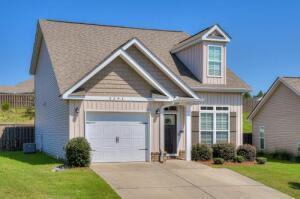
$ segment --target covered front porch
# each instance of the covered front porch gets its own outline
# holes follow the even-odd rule
[[[161,104],[155,111],[154,121],[156,121],[157,133],[151,137],[154,143],[152,144],[153,148],[151,154],[151,161],[158,161],[162,162],[167,159],[183,159],[189,161],[191,160],[192,138],[192,106],[197,103],[194,101],[181,101],[179,102],[170,104],[170,103]]]

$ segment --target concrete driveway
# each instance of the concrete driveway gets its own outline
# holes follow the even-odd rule
[[[169,160],[166,164],[154,163],[107,163],[95,164],[91,166],[92,169],[109,183],[123,199],[193,199],[204,198],[231,199],[240,198],[245,199],[272,198],[272,199],[291,198],[290,197],[278,191],[263,185],[257,182],[232,171],[227,169],[214,169],[199,163],[176,160]]]

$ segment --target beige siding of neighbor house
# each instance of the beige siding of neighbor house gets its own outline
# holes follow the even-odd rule
[[[201,42],[176,53],[176,55],[191,71],[203,84],[226,84],[226,44],[218,42],[219,43],[213,42]],[[222,47],[222,60],[221,73],[221,77],[209,77],[208,74],[208,46],[211,45],[218,45]]]
[[[253,119],[253,143],[259,150],[259,127],[264,125],[265,133],[265,151],[270,152],[277,150],[286,150],[295,154],[297,154],[297,145],[300,141],[300,97],[298,96],[291,90],[281,83],[276,89],[270,98],[266,102]]]
[[[152,91],[156,90],[144,80],[139,74],[120,58],[116,58],[113,62],[108,65],[92,78],[81,87],[85,90],[75,94],[80,94],[88,96],[116,96],[137,97],[143,97],[147,98],[152,96]]]
[[[233,119],[235,118],[236,122],[230,122],[235,125],[235,129],[231,126],[230,133],[230,142],[236,145],[237,146],[242,144],[243,140],[242,136],[243,130],[243,123],[242,118],[243,120],[242,113],[243,113],[242,106],[242,95],[237,93],[203,93],[198,92],[197,94],[202,98],[205,100],[199,104],[201,105],[193,105],[192,107],[192,111],[196,111],[196,112],[200,110],[200,106],[227,106],[229,107],[229,111],[232,115],[235,114],[237,115],[235,117],[231,117],[229,118]],[[193,140],[193,143],[196,143],[198,141]],[[194,136],[192,137],[196,138],[199,136]],[[198,128],[201,130],[201,127]]]
[[[146,71],[161,85],[167,90],[174,96],[187,96],[176,84],[155,65],[144,55],[135,47],[133,46],[128,49],[127,48],[127,53],[137,61],[137,63],[141,65],[145,71]]]
[[[63,148],[68,140],[68,131],[69,133],[68,124],[68,114],[69,116],[68,105],[59,96],[59,92],[57,84],[48,52],[44,40],[41,45],[38,62],[35,78],[35,96],[37,96],[35,99],[35,106],[36,110],[35,115],[35,138],[38,149],[43,151],[55,157],[64,158],[64,152]]]

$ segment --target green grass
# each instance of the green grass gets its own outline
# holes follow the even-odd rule
[[[248,112],[244,112],[243,115],[243,132],[246,133],[251,133],[252,131],[252,122],[249,120],[247,118],[249,114]]]
[[[287,161],[270,160],[264,165],[255,165],[251,166],[241,165],[235,165],[213,166],[216,167],[225,167],[246,176],[251,178],[264,184],[278,190],[291,196],[300,199],[300,163],[289,162]]]
[[[0,198],[12,199],[19,198],[49,198],[53,199],[56,198],[69,199],[78,198],[82,199],[87,198],[115,199],[120,198],[105,181],[88,168],[69,169],[59,172],[52,172],[51,169],[62,163],[42,153],[25,155],[21,152],[0,152]]]
[[[34,122],[34,118],[26,113],[26,108],[17,108],[15,109],[11,109],[7,111],[4,111],[0,110],[0,124],[33,124]]]

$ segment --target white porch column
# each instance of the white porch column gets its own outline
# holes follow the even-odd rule
[[[186,106],[185,107],[185,148],[186,160],[189,161],[191,160],[192,141],[192,136],[191,119],[191,107],[192,106],[188,105]]]
[[[160,109],[160,119],[159,117],[160,123],[159,129],[160,133],[159,132],[160,139],[159,137],[160,143],[159,142],[160,151],[160,161],[163,161],[164,156],[163,158],[163,156],[165,148],[164,140],[165,136],[164,125],[164,109],[162,106]]]

